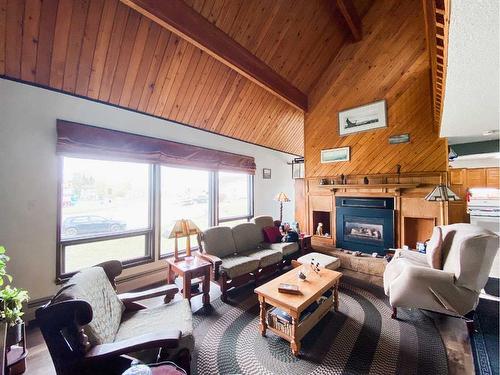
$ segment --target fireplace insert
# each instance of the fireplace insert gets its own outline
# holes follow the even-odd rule
[[[368,198],[346,197],[336,197],[336,246],[340,248],[370,253],[376,252],[381,255],[385,255],[385,250],[394,247],[394,198]]]

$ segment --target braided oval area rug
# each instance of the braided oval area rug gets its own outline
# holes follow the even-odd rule
[[[339,292],[339,312],[331,310],[302,340],[300,357],[293,356],[288,342],[269,331],[264,338],[260,335],[258,327],[259,304],[252,287],[240,288],[229,294],[229,303],[223,303],[219,298],[214,301],[211,308],[198,310],[193,316],[194,332],[196,346],[191,366],[195,375],[216,374],[315,374],[319,375],[334,374],[448,374],[446,351],[440,336],[431,319],[419,310],[398,309],[398,320],[390,319],[391,309],[381,288],[364,281],[343,276]]]

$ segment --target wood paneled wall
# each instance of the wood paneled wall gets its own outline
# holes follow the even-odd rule
[[[383,0],[375,2],[362,19],[363,38],[360,42],[344,45],[323,75],[309,97],[310,109],[305,118],[305,156],[307,177],[361,174],[394,173],[396,164],[401,164],[401,172],[447,171],[447,145],[445,140],[440,139],[433,127],[433,107],[431,89],[430,64],[425,37],[425,26],[422,3],[418,1]],[[388,109],[388,128],[342,137],[338,135],[338,111],[365,104],[386,98]],[[320,164],[320,150],[344,146],[351,146],[351,162]],[[388,136],[409,133],[412,141],[408,144],[388,145]]]
[[[187,42],[172,34],[117,0],[0,0],[0,76],[28,82],[158,116],[210,131],[294,154],[303,155],[303,140],[304,114],[294,108]],[[348,33],[330,0],[185,0],[187,4],[301,90],[308,93],[345,41]],[[360,14],[366,12],[373,0],[355,0],[355,5]]]

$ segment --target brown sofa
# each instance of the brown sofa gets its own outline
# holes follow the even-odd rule
[[[278,243],[272,244],[264,242],[263,227],[274,225],[272,217],[268,216],[255,217],[254,222],[239,224],[232,228],[224,226],[211,227],[201,233],[199,237],[200,256],[211,262],[213,267],[212,278],[214,282],[218,283],[221,289],[223,301],[227,301],[227,290],[242,285],[252,281],[256,283],[261,276],[276,272],[298,255],[299,245],[295,243]]]

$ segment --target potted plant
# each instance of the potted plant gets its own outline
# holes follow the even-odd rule
[[[4,319],[8,326],[7,329],[7,333],[6,344],[7,348],[20,342],[23,338],[23,329],[24,323],[21,317],[24,314],[22,310],[22,304],[29,299],[27,291],[19,288],[11,288],[8,284],[4,289],[0,290],[0,299],[3,304],[3,309],[1,313],[1,318]]]
[[[3,289],[0,289],[0,319],[7,324],[6,346],[7,348],[18,343],[23,339],[24,323],[21,317],[23,316],[24,312],[22,311],[23,303],[27,302],[29,298],[27,291],[25,290],[13,287],[7,284]],[[3,286],[7,282],[12,282],[12,277],[6,273],[6,264],[10,259],[7,255],[4,247],[0,245],[0,286]]]

